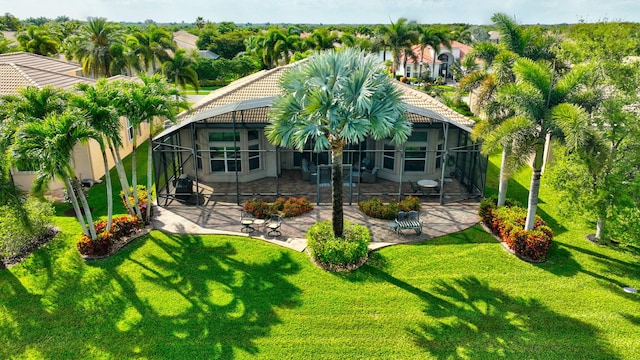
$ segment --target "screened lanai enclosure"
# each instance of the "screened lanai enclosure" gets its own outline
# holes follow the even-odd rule
[[[195,105],[192,112],[181,117],[179,123],[166,129],[153,139],[154,173],[159,206],[184,205],[206,205],[220,202],[241,204],[248,199],[259,198],[270,201],[282,196],[306,197],[317,204],[331,203],[331,157],[329,152],[315,153],[311,142],[301,151],[278,147],[268,143],[264,130],[267,124],[270,104],[278,93],[277,81],[284,67],[252,75],[212,93],[200,103]],[[343,195],[345,203],[352,204],[375,196],[387,201],[401,199],[408,195],[418,196],[423,200],[442,204],[482,196],[485,183],[487,160],[479,151],[479,145],[471,140],[470,133],[473,121],[451,110],[425,94],[398,82],[405,94],[404,99],[408,117],[413,124],[412,133],[406,143],[396,147],[387,140],[368,139],[358,144],[349,144],[343,151]]]

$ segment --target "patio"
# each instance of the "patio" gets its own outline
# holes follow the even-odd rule
[[[306,246],[305,234],[308,228],[316,222],[331,219],[332,211],[331,205],[316,205],[311,212],[301,216],[283,219],[281,229],[282,235],[277,237],[267,236],[267,229],[256,226],[256,231],[250,234],[242,233],[240,219],[242,207],[233,203],[212,200],[203,205],[186,205],[175,202],[175,205],[167,207],[154,206],[154,228],[171,233],[208,234],[226,234],[251,237],[303,252]],[[424,223],[423,231],[420,235],[407,231],[403,236],[393,232],[388,225],[389,221],[368,217],[355,205],[344,205],[344,221],[362,224],[370,229],[372,236],[372,242],[369,247],[373,250],[391,245],[423,241],[464,230],[474,225],[479,221],[477,213],[478,202],[472,200],[441,205],[428,201],[423,202],[420,217]]]

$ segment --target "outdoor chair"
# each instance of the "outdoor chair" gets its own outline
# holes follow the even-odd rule
[[[279,229],[281,229],[280,228],[282,224],[282,218],[281,216],[276,214],[272,214],[270,218],[265,224],[266,228],[270,229],[269,230],[267,235],[276,237],[282,235]]]
[[[361,182],[366,183],[374,183],[377,181],[377,177],[378,167],[374,167],[371,171],[372,172],[363,171],[361,172],[360,177]]]
[[[241,219],[240,219],[242,227],[241,232],[246,233],[251,233],[256,230],[253,226],[255,218],[252,214],[248,212],[243,210],[241,213]]]
[[[395,228],[398,233],[402,235],[402,230],[409,229],[415,231],[417,235],[420,235],[422,231],[422,226],[423,224],[419,217],[419,212],[413,210],[408,212],[400,211],[397,213],[395,221],[399,225]]]
[[[423,188],[416,183],[414,182],[409,182],[410,185],[413,193],[416,194],[426,195]]]

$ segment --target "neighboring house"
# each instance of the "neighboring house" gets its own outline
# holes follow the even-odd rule
[[[0,95],[17,95],[19,89],[29,86],[35,86],[39,88],[50,86],[67,90],[73,89],[74,85],[81,83],[95,84],[96,80],[79,76],[82,72],[81,67],[77,64],[30,53],[21,52],[17,53],[0,54]],[[78,145],[74,150],[72,161],[76,174],[80,180],[97,180],[104,176],[104,167],[102,157],[98,143],[92,140],[85,144]],[[12,177],[15,184],[25,191],[30,189],[35,176],[35,172],[12,169]],[[132,151],[132,136],[133,132],[126,119],[122,119],[122,131],[123,147],[119,154],[124,157]],[[139,133],[138,142],[144,141],[148,135],[148,127],[144,124]],[[60,181],[54,181],[49,186],[50,190],[61,190],[64,186]],[[132,79],[121,75],[109,79]],[[114,161],[110,158],[110,167],[114,165]]]
[[[465,55],[469,53],[473,48],[457,41],[451,41],[451,49],[441,46],[440,50],[437,55],[430,46],[424,48],[423,54],[421,54],[420,45],[414,45],[412,48],[413,52],[413,56],[407,56],[405,69],[405,59],[404,54],[401,54],[399,67],[396,72],[397,75],[409,77],[421,78],[426,74],[433,77],[431,74],[436,74],[436,77],[442,77],[446,79],[452,78],[450,68],[454,61],[463,59]],[[433,60],[436,55],[435,67]]]
[[[173,32],[173,39],[176,44],[177,48],[187,50],[187,52],[192,51],[197,51],[201,57],[206,59],[215,60],[219,58],[219,55],[209,50],[200,50],[196,44],[199,37],[183,30]]]
[[[329,152],[317,153],[312,151],[314,144],[308,144],[304,152],[276,147],[267,141],[264,129],[269,122],[268,113],[273,99],[281,93],[279,82],[281,75],[289,68],[298,65],[294,64],[261,71],[236,81],[225,87],[212,92],[192,108],[191,112],[182,114],[177,124],[170,127],[154,137],[154,156],[156,185],[159,198],[169,198],[173,196],[177,179],[185,174],[199,182],[211,184],[215,188],[217,183],[235,183],[235,191],[243,194],[243,184],[267,178],[277,179],[285,172],[299,172],[304,163],[329,164]],[[404,92],[403,100],[407,109],[407,115],[413,124],[413,133],[407,142],[401,146],[395,146],[387,140],[368,139],[359,144],[345,147],[343,161],[346,167],[358,170],[366,157],[371,166],[378,167],[377,176],[381,179],[399,184],[424,179],[447,181],[452,176],[465,185],[471,197],[483,193],[487,159],[480,155],[477,145],[471,139],[470,134],[474,121],[454,111],[422,92],[396,81],[397,86]],[[263,189],[265,193],[277,193],[282,190]]]

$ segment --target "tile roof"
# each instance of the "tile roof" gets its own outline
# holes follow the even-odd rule
[[[179,123],[190,123],[195,121],[216,122],[231,122],[231,117],[225,113],[241,109],[244,116],[249,114],[246,109],[252,108],[252,100],[255,106],[267,107],[270,103],[270,99],[281,94],[279,83],[282,72],[300,63],[296,63],[269,70],[264,70],[235,81],[227,86],[214,91],[192,106],[191,112],[184,112],[178,118]],[[396,86],[404,93],[403,100],[407,106],[410,119],[414,122],[421,122],[442,121],[451,123],[468,131],[475,125],[474,121],[456,112],[428,95],[405,84],[397,81]],[[266,116],[253,116],[243,120],[246,122],[266,122]],[[255,114],[267,114],[261,110]]]
[[[49,85],[59,88],[68,89],[72,88],[76,83],[83,83],[94,84],[96,80],[54,72],[14,63],[6,62],[2,62],[0,57],[0,95],[15,94],[18,89],[28,86],[36,86],[40,88]]]
[[[34,68],[60,73],[65,73],[70,75],[74,75],[81,70],[81,65],[61,60],[48,57],[25,52],[17,52],[15,53],[0,54],[0,62],[5,63],[12,63],[27,66]]]

